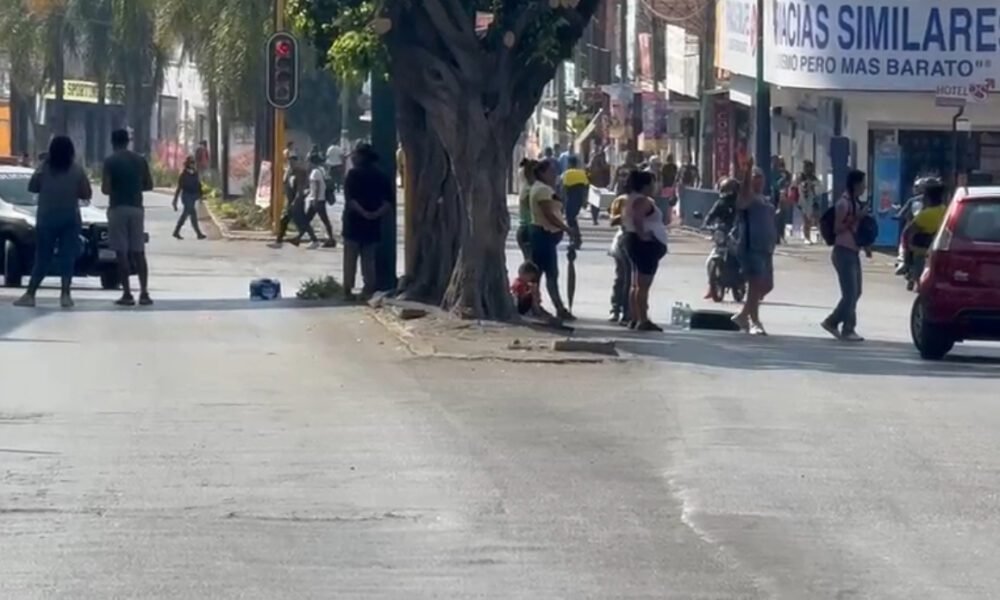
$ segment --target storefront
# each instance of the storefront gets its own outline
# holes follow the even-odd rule
[[[946,4],[929,0],[775,0],[765,3],[764,76],[771,87],[774,121],[771,141],[776,154],[784,155],[788,167],[796,171],[805,160],[815,161],[820,176],[831,186],[830,140],[841,135],[851,143],[849,163],[870,173],[872,198],[883,212],[908,194],[917,175],[935,173],[952,182],[957,172],[968,173],[971,182],[1000,183],[1000,110],[989,101],[1000,77],[1000,13],[994,0],[955,0]],[[751,79],[756,75],[756,2],[752,0],[723,0],[720,5],[717,51],[720,67]],[[962,111],[970,132],[964,136],[954,132],[957,104],[966,104]],[[944,107],[938,99],[946,93],[954,102]]]

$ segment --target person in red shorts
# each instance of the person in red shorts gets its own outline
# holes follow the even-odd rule
[[[517,276],[512,283],[510,288],[517,311],[521,316],[530,316],[538,318],[553,319],[552,315],[547,312],[541,305],[541,295],[539,287],[541,272],[537,265],[529,261],[524,263],[519,267]]]

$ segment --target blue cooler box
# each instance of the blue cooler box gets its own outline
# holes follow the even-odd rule
[[[281,285],[279,280],[267,278],[251,280],[249,288],[250,299],[254,301],[265,301],[279,299],[281,298]]]

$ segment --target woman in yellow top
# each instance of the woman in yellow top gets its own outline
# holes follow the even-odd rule
[[[532,222],[530,240],[531,261],[541,270],[545,277],[547,290],[557,313],[557,317],[563,320],[573,320],[573,316],[566,308],[561,299],[558,282],[558,256],[557,249],[565,232],[575,237],[574,231],[561,218],[562,204],[554,189],[557,179],[556,163],[551,159],[544,159],[535,165],[535,181],[528,196]]]
[[[927,254],[934,239],[944,222],[947,208],[944,203],[944,196],[945,192],[943,184],[925,186],[923,206],[903,231],[903,239],[907,241],[907,245],[913,256],[908,282],[908,289],[912,289],[923,270]]]

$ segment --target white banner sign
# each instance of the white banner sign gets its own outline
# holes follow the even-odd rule
[[[664,30],[667,60],[667,89],[679,94],[695,98],[699,96],[700,70],[700,49],[699,38],[686,32],[684,28],[671,24],[667,24]]]
[[[717,53],[717,67],[748,77],[756,77],[757,25],[757,0],[721,0],[717,6],[718,38]]]
[[[771,83],[782,86],[813,89],[887,91],[936,91],[940,86],[1000,79],[1000,4],[995,0],[951,0],[944,2],[929,0],[771,0],[765,3],[765,78]]]

